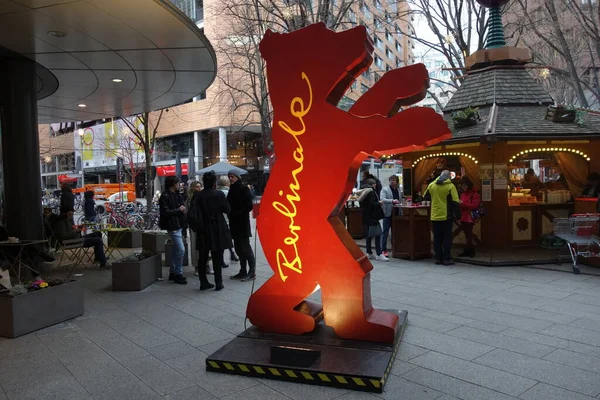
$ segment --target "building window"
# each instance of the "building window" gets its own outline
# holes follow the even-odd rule
[[[353,90],[356,90],[357,88],[357,81],[354,81],[351,86],[352,91]]]
[[[374,43],[379,50],[384,51],[385,47],[383,44],[382,40],[377,36],[374,36]]]
[[[398,12],[397,1],[395,0],[391,0],[389,3],[389,4],[391,8],[392,12],[396,13]]]
[[[348,10],[348,17],[350,22],[352,26],[356,26],[356,24],[357,18],[356,20],[356,15],[352,10]]]
[[[392,67],[391,66],[386,64],[386,72],[388,72],[392,70]]]
[[[364,93],[368,91],[369,89],[369,87],[367,85],[363,84],[361,84],[361,93]]]
[[[403,53],[403,50],[402,45],[398,42],[395,43],[396,51],[401,54]]]
[[[380,75],[378,73],[374,73],[374,82],[378,82],[380,78]]]
[[[394,60],[394,56],[392,52],[389,48],[386,48],[386,57],[391,60]]]
[[[383,68],[383,61],[379,56],[375,56],[374,60],[377,67],[381,69]]]
[[[365,70],[362,74],[363,78],[368,79],[366,80],[370,80],[370,70],[366,69],[368,70]]]
[[[370,20],[372,18],[372,14],[371,12],[366,5],[366,4],[363,3],[362,7],[361,5],[361,10],[364,15],[364,17],[368,20]]]
[[[374,4],[375,4],[376,9],[381,11],[383,8],[381,2],[379,0],[375,0]]]
[[[374,18],[373,20],[373,24],[375,28],[376,29],[380,29],[382,25],[381,22],[382,21],[378,18]]]
[[[393,37],[387,28],[385,31],[386,40],[391,43],[393,43]]]

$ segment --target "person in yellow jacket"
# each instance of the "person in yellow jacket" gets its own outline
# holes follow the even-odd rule
[[[455,263],[452,260],[451,253],[453,226],[453,221],[457,216],[460,217],[460,202],[457,190],[455,186],[451,181],[450,171],[444,170],[439,177],[428,185],[425,196],[431,198],[431,210],[430,215],[434,239],[434,248],[436,264],[451,265]]]

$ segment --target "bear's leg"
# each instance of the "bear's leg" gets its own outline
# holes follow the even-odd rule
[[[273,276],[250,297],[247,310],[247,316],[252,324],[258,327],[261,331],[286,334],[301,334],[313,331],[315,327],[315,319],[308,315],[294,310],[294,308],[313,292],[317,286],[316,281],[305,275],[290,276],[284,283],[278,276]]]
[[[320,281],[325,323],[334,329],[337,335],[346,339],[393,343],[397,328],[398,315],[374,309],[371,304],[370,283],[370,274],[365,274],[358,268],[351,276],[347,275],[343,278],[330,274],[325,274]]]

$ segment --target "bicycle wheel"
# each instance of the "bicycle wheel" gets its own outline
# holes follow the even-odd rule
[[[130,226],[139,230],[144,230],[144,228],[145,224],[144,219],[141,215],[137,214],[133,214],[128,218],[128,222],[130,223]]]
[[[78,217],[77,220],[76,224],[78,225],[82,225],[83,223],[87,222],[85,218],[85,215],[82,215]]]

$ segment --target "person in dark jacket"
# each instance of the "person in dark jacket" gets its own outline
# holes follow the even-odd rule
[[[199,266],[206,265],[208,261],[209,252],[211,253],[215,279],[215,286],[208,281],[205,268],[199,268],[200,290],[204,291],[213,288],[218,291],[224,288],[222,276],[223,255],[223,251],[232,247],[232,242],[229,230],[223,214],[230,214],[230,207],[223,192],[216,190],[216,185],[217,177],[213,171],[203,174],[203,178],[204,190],[195,193],[192,202],[194,206],[199,207],[202,216],[203,224],[202,228],[197,232],[197,249],[199,253]]]
[[[96,222],[96,216],[97,216],[95,208],[94,193],[93,191],[84,191],[84,212],[85,220],[89,222]]]
[[[376,191],[376,181],[371,178],[367,178],[359,193],[358,197],[361,207],[364,226],[366,239],[366,250],[369,259],[373,259],[379,261],[389,261],[388,257],[382,254],[381,243],[381,239],[382,231],[380,221],[384,216],[382,204]],[[376,256],[372,255],[371,238],[375,239]]]
[[[59,243],[61,243],[65,240],[69,240],[81,238],[81,230],[73,228],[72,222],[73,216],[73,208],[61,207],[61,216],[54,220],[52,227],[55,236]],[[84,247],[94,247],[95,258],[100,264],[100,268],[109,268],[110,266],[106,259],[102,238],[100,232],[97,232],[83,236],[84,241],[83,243]]]
[[[256,278],[256,260],[249,239],[252,236],[251,231],[249,214],[253,208],[253,197],[248,187],[242,184],[241,175],[235,170],[228,171],[228,176],[231,183],[227,198],[231,211],[229,215],[229,225],[231,234],[234,244],[235,250],[240,260],[240,271],[235,275],[230,278],[235,279],[245,282],[251,281]],[[247,271],[247,264],[249,269]]]
[[[182,231],[185,227],[185,214],[186,210],[183,199],[178,190],[178,186],[179,178],[172,176],[168,176],[165,181],[166,190],[161,195],[159,201],[159,209],[160,211],[159,224],[160,229],[166,230],[173,244],[173,250],[170,269],[169,280],[179,284],[187,284],[187,280],[183,275],[183,259],[185,255],[185,249],[183,240]]]
[[[63,182],[61,185],[61,193],[60,204],[61,210],[63,207],[71,209],[74,209],[75,202],[74,200],[74,196],[69,183]]]

